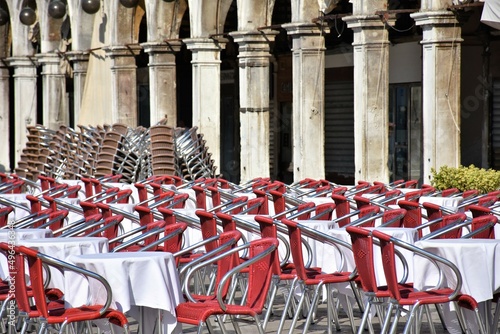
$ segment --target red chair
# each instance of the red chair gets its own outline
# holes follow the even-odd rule
[[[306,291],[314,287],[313,296],[306,321],[304,325],[303,333],[306,334],[313,317],[315,307],[322,290],[323,286],[327,286],[327,298],[328,308],[327,315],[329,327],[332,323],[333,307],[331,284],[336,283],[345,283],[351,281],[351,272],[319,273],[316,271],[308,271],[305,266],[302,251],[302,238],[301,231],[297,222],[285,218],[280,221],[287,226],[291,252],[294,265],[298,278],[296,282],[302,289],[303,291],[296,310],[301,310],[305,301]],[[290,334],[294,331],[301,311],[296,311],[290,327]],[[293,294],[290,293],[285,305],[285,311],[288,310]],[[295,287],[293,285],[290,289],[293,291]],[[285,319],[282,316],[282,321]],[[282,323],[279,327],[282,328]]]
[[[6,226],[9,220],[8,221],[9,214],[13,212],[14,210],[14,208],[10,206],[8,206],[0,208],[0,228]]]
[[[338,221],[338,223],[339,227],[343,227],[347,225],[351,222],[350,216],[349,215],[351,211],[350,203],[347,198],[343,195],[338,194],[336,193],[332,193],[331,197],[336,205],[336,214]],[[346,218],[341,219],[339,218],[344,217]]]
[[[210,259],[205,264],[214,263],[224,257],[229,257],[236,252],[248,247],[250,260],[232,269],[222,278],[215,294],[216,300],[201,302],[189,301],[178,305],[176,309],[177,321],[181,323],[185,323],[203,327],[211,316],[224,315],[229,315],[236,329],[239,330],[235,316],[240,315],[250,316],[254,318],[260,334],[264,334],[259,317],[263,310],[271,281],[272,274],[271,267],[274,256],[277,256],[276,252],[278,244],[276,239],[266,238],[253,241],[242,246],[236,247],[230,251]],[[249,267],[248,282],[248,291],[246,295],[245,303],[241,305],[228,304],[223,300],[224,291],[229,283],[231,277],[245,267]]]
[[[236,230],[221,233],[216,243],[217,247],[210,252],[190,262],[183,267],[180,272],[180,276],[184,277],[184,281],[189,281],[191,277],[202,267],[206,267],[204,261],[229,251],[234,248],[241,238],[241,232]],[[234,253],[228,257],[222,257],[214,264],[217,270],[214,280],[210,282],[209,287],[200,287],[200,282],[197,282],[197,290],[193,293],[189,293],[189,300],[197,302],[216,301],[216,296],[212,292],[213,287],[219,286],[222,279],[231,269],[242,263],[238,253]],[[221,297],[225,300],[229,289],[229,284],[227,284],[222,291]],[[183,283],[183,289],[187,286],[186,282]],[[245,273],[249,273],[247,269]]]
[[[18,305],[25,312],[27,319],[35,319],[39,320],[40,328],[38,333],[47,333],[52,325],[59,325],[58,333],[63,333],[68,325],[72,323],[90,321],[100,319],[106,319],[111,323],[122,326],[125,332],[128,333],[128,321],[125,315],[121,312],[110,308],[111,300],[111,288],[106,280],[100,276],[92,272],[77,267],[60,260],[55,259],[32,249],[22,246],[14,247],[14,251],[16,256],[16,268],[18,272],[25,264],[25,259],[28,264],[31,287],[33,292],[34,308],[28,303],[24,304],[29,298],[26,287],[26,281],[24,275],[15,275],[16,285],[15,294],[17,302],[25,301]],[[103,285],[107,298],[104,305],[91,305],[67,308],[60,301],[50,302],[46,291],[44,287],[43,277],[44,269],[44,265],[53,266],[61,269],[74,271],[97,280]],[[28,326],[27,321],[23,325]]]
[[[403,226],[407,228],[416,228],[422,225],[422,213],[421,208],[418,202],[405,200],[401,200],[397,203],[401,208],[406,210],[405,216],[403,220]],[[422,236],[422,230],[418,230],[419,238],[423,237]]]
[[[422,229],[429,226],[430,233],[425,235],[421,238],[422,240],[427,239],[451,239],[460,238],[462,234],[462,228],[470,223],[470,221],[467,221],[467,216],[463,213],[456,213],[454,214],[446,215],[421,225],[421,226],[416,229]]]
[[[356,266],[356,270],[358,275],[356,282],[363,291],[367,299],[360,325],[358,333],[361,333],[364,329],[370,314],[372,305],[376,305],[378,309],[377,313],[381,316],[386,312],[380,309],[381,304],[388,306],[386,299],[391,297],[387,286],[378,286],[375,274],[374,257],[374,242],[370,231],[363,228],[352,226],[348,226],[345,230],[349,233],[351,240],[352,250]],[[413,285],[400,282],[398,288],[402,291],[408,291],[413,289]],[[383,326],[382,319],[380,319],[382,327]]]
[[[187,224],[181,222],[174,224],[167,225],[165,222],[160,220],[147,224],[144,233],[120,244],[114,246],[111,252],[123,252],[146,251],[167,251],[173,253],[180,251],[182,240],[182,236],[187,227]],[[163,237],[159,238],[162,232]]]
[[[490,239],[495,239],[495,226],[498,222],[498,218],[493,215],[485,215],[483,216],[479,216],[472,219],[471,226],[471,232],[468,234],[463,236],[463,238],[467,238]]]
[[[486,333],[484,324],[479,314],[478,305],[474,298],[468,295],[460,294],[462,281],[460,272],[454,264],[447,260],[409,244],[398,240],[378,230],[373,230],[371,234],[379,240],[382,254],[384,272],[391,297],[390,301],[396,308],[395,318],[392,323],[391,333],[396,329],[401,309],[406,306],[412,306],[412,307],[405,326],[404,333],[408,333],[416,318],[418,311],[421,306],[433,304],[440,304],[454,302],[459,306],[472,310],[475,314],[479,325],[481,333]],[[397,246],[409,250],[418,256],[422,256],[445,266],[449,268],[456,278],[456,286],[453,288],[448,287],[423,291],[401,291],[398,281],[397,274],[396,254],[395,247]],[[462,330],[464,327],[463,322],[461,322]]]

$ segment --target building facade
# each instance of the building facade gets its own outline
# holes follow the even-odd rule
[[[387,182],[397,179],[418,179],[423,183],[430,183],[431,170],[444,166],[472,165],[500,169],[500,76],[500,32],[494,25],[481,23],[485,11],[496,11],[490,3],[454,0],[86,0],[0,0],[0,123],[3,148],[0,152],[0,163],[8,170],[13,170],[26,143],[27,127],[38,123],[56,130],[61,124],[73,126],[121,123],[133,126],[150,126],[165,118],[171,126],[196,126],[203,135],[222,176],[236,183],[264,175],[290,182],[309,177],[347,184],[362,180]]]

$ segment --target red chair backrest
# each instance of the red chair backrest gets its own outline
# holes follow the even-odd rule
[[[484,215],[486,216],[481,216],[473,218],[471,226],[471,232],[473,232],[481,228],[486,225],[491,224],[490,228],[478,233],[471,238],[484,239],[495,239],[495,231],[494,226],[498,223],[498,219],[496,216],[492,215]]]
[[[373,255],[374,254],[373,247],[373,240],[369,231],[359,227],[349,226],[345,228],[349,234],[351,239],[352,249],[357,271],[359,276],[359,280],[362,288],[365,292],[378,292],[378,287],[375,274]]]
[[[365,207],[370,206],[372,205],[371,201],[369,198],[361,196],[362,195],[357,195],[353,196],[354,201],[355,200],[358,210]]]
[[[249,257],[252,258],[267,250],[274,245],[275,250],[266,256],[249,266],[248,289],[246,304],[246,306],[259,313],[261,312],[266,302],[269,288],[271,283],[272,275],[271,267],[276,257],[278,257],[278,241],[274,238],[265,238],[261,239],[255,240],[250,243],[249,252]]]
[[[302,248],[302,241],[301,232],[296,222],[285,218],[280,221],[287,226],[288,230],[288,234],[291,252],[293,261],[298,277],[302,280],[307,279],[307,275],[304,262]]]
[[[443,215],[440,206],[436,204],[427,202],[423,202],[425,203],[422,203],[423,208],[425,209],[427,213],[427,217],[428,221],[435,220],[441,218]]]
[[[404,223],[403,224],[404,218],[407,212],[406,210],[401,208],[402,209],[399,209],[387,210],[383,212],[382,220],[382,224],[385,224],[391,222],[389,225],[385,225],[385,226],[392,227],[403,227]]]
[[[382,256],[382,262],[388,290],[390,294],[392,299],[400,300],[401,298],[397,275],[397,270],[395,252],[395,245],[391,240],[391,236],[377,230],[373,230],[372,233],[373,236],[379,239]]]
[[[179,229],[181,229],[183,233],[180,233],[176,236],[167,240],[163,243],[163,251],[168,252],[173,254],[181,250],[182,244],[182,237],[184,232],[187,228],[187,224],[182,222],[179,222],[175,224],[165,225],[164,234],[165,235],[166,235],[170,234]]]
[[[256,216],[255,219],[259,225],[261,233],[261,238],[277,238],[277,228],[274,223],[274,219],[270,217],[264,216]],[[278,256],[273,259],[272,268],[273,274],[277,275],[281,274],[282,270],[281,269],[280,260]]]
[[[202,237],[204,240],[212,237],[218,234],[217,231],[217,225],[214,213],[203,211],[205,210],[196,210],[196,214],[200,219],[200,223],[201,227]],[[205,244],[205,248],[206,252],[210,252],[217,247],[217,242],[210,242]]]
[[[333,216],[333,213],[336,207],[335,203],[323,203],[316,205],[315,212],[315,216],[321,216],[317,219],[324,220],[332,220]]]
[[[348,201],[346,197],[342,195],[340,195],[336,193],[332,193],[331,197],[332,197],[336,206],[335,211],[336,209],[336,214],[337,218],[340,218],[350,213],[351,209]],[[345,218],[338,221],[338,223],[339,227],[343,227],[351,222],[350,216]]]
[[[397,203],[401,208],[407,210],[403,220],[403,226],[407,228],[416,228],[422,224],[422,212],[419,203],[414,201],[401,200]],[[423,237],[422,236],[422,229],[418,230],[419,238]]]
[[[359,211],[358,217],[361,218],[365,217],[369,215],[375,215],[379,213],[380,211],[380,207],[376,206],[368,206],[361,208]],[[375,219],[371,219],[360,225],[358,226],[365,227],[374,227],[375,225]]]
[[[469,206],[468,205],[468,210],[472,213],[472,217],[474,218],[491,214],[491,209],[488,207],[480,205],[474,204]]]
[[[8,206],[0,208],[0,227],[3,227],[7,225],[8,221],[9,214],[13,212],[14,211],[13,207]]]
[[[433,232],[441,228],[454,224],[458,224],[464,222],[467,218],[464,213],[455,213],[457,214],[444,215],[439,223],[429,226],[430,231]],[[457,228],[459,229],[454,229],[448,232],[437,237],[439,239],[453,239],[460,238],[462,234],[462,228]]]

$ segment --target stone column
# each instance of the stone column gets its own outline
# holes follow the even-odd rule
[[[282,26],[293,39],[292,53],[293,61],[293,115],[292,119],[293,151],[293,164],[294,182],[306,178],[323,179],[325,175],[324,132],[325,131],[324,116],[324,53],[325,49],[324,38],[319,28],[315,25],[295,24],[283,24]]]
[[[355,181],[359,180],[389,182],[388,152],[389,148],[388,118],[389,112],[389,47],[388,32],[384,23],[378,15],[355,15],[342,18],[354,32],[353,51],[354,73],[354,112],[355,166]]]
[[[259,32],[234,32],[230,34],[239,46],[239,64],[240,116],[240,135],[241,145],[240,161],[241,181],[245,182],[258,177],[270,177],[270,147],[269,104],[270,60],[271,56],[269,43],[273,41],[276,33],[266,34]]]
[[[205,38],[193,38],[184,40],[188,49],[192,51],[193,83],[193,93],[192,120],[193,126],[198,126],[198,133],[203,135],[216,166],[217,166],[220,173],[221,159],[220,144],[221,140],[220,135],[220,128],[221,124],[220,115],[220,51],[226,46],[222,43],[219,43],[211,39]]]
[[[66,101],[66,87],[65,74],[61,72],[60,65],[60,57],[54,53],[49,53],[45,54],[38,54],[36,55],[38,62],[42,67],[42,95],[43,125],[52,130],[58,130],[61,124],[68,125],[69,123],[69,113]]]
[[[145,52],[149,54],[149,65],[150,101],[150,124],[153,125],[166,117],[168,126],[177,127],[176,74],[176,61],[175,54],[180,51],[182,44],[179,40],[178,42],[160,43],[151,42],[141,44]]]
[[[74,99],[73,111],[74,115],[75,125],[78,123],[81,105],[84,90],[88,67],[89,58],[89,54],[87,52],[77,51],[71,51],[66,53],[66,55],[73,65],[73,75]]]
[[[7,59],[9,66],[14,67],[14,108],[15,112],[14,137],[15,142],[14,146],[15,154],[15,161],[16,165],[20,158],[22,151],[26,146],[27,140],[27,126],[37,124],[37,65],[34,60],[26,57],[12,57]]]
[[[110,58],[111,62],[112,82],[112,111],[111,109],[113,123],[121,123],[135,128],[138,124],[137,109],[137,82],[136,63],[135,56],[139,54],[141,48],[137,45],[133,46],[112,46],[105,48],[106,56]]]
[[[423,49],[423,154],[423,182],[429,184],[431,179],[431,168],[438,169],[442,166],[458,167],[461,163],[460,118],[461,41],[461,29],[453,13],[444,10],[436,11],[422,12],[411,14],[417,25],[421,26],[423,31],[422,45]]]
[[[10,171],[10,135],[9,130],[10,126],[10,117],[9,119],[10,110],[9,91],[10,93],[9,84],[9,70],[6,63],[2,60],[0,60],[0,142],[4,143],[0,152],[0,165],[3,165],[6,171]]]

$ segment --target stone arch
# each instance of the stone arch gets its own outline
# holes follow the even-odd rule
[[[238,30],[243,31],[250,31],[255,30],[259,27],[269,26],[271,25],[273,9],[274,9],[275,0],[257,0],[253,1],[237,0],[238,14]]]
[[[35,49],[29,37],[34,27],[24,26],[19,19],[20,12],[24,7],[24,1],[7,0],[8,11],[10,15],[10,28],[12,48],[11,53],[12,56],[21,56],[34,55]]]
[[[163,42],[169,39],[175,39],[179,38],[179,32],[183,17],[188,7],[187,0],[178,0],[176,1],[148,1],[145,5],[147,20],[148,42]]]
[[[224,33],[224,26],[227,14],[232,4],[232,0],[202,0],[196,1],[192,0],[188,0],[190,13],[191,36],[192,38],[207,37],[211,35],[216,35]],[[209,14],[213,13],[213,15]]]

